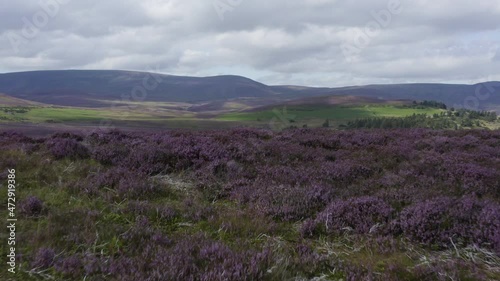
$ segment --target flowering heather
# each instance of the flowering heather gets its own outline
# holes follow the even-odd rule
[[[237,129],[222,131],[171,131],[160,133],[101,132],[84,135],[61,133],[51,137],[34,139],[14,133],[0,133],[0,180],[6,181],[7,169],[16,168],[19,185],[20,239],[34,242],[18,245],[26,275],[22,279],[85,280],[443,280],[500,280],[500,131],[475,130],[461,131],[445,131],[418,129],[333,131],[325,129],[307,129],[287,130],[279,133],[254,129]]]
[[[46,269],[53,265],[53,264],[55,260],[56,254],[54,250],[49,248],[42,248],[37,251],[37,252],[34,258],[32,265],[33,268],[42,269]]]
[[[33,196],[30,196],[24,200],[21,201],[19,205],[20,210],[24,215],[31,216],[38,216],[42,214],[44,207],[44,205],[42,201],[38,198]]]
[[[64,276],[67,277],[76,278],[82,274],[83,270],[83,265],[81,257],[80,257],[76,255],[72,255],[72,256],[61,258],[55,265],[55,270],[59,272]]]
[[[47,141],[46,140],[47,146],[52,155],[57,159],[61,159],[66,157],[74,159],[81,159],[89,157],[89,152],[87,148],[75,139],[71,138],[54,138]]]
[[[380,225],[385,225],[389,220],[393,211],[390,205],[378,198],[372,197],[361,197],[344,200],[338,200],[334,201],[324,210],[318,214],[313,223],[308,222],[303,230],[304,234],[312,234],[316,232],[331,234],[340,234],[347,231],[353,231],[354,233],[363,234],[375,232]]]
[[[478,199],[474,197],[467,197],[456,199],[446,197],[429,200],[412,205],[402,211],[399,218],[394,221],[395,228],[399,228],[405,235],[417,241],[428,244],[445,245],[449,245],[452,241],[479,244],[487,244],[485,246],[490,246],[498,251],[498,234],[500,231],[500,205],[495,203]]]

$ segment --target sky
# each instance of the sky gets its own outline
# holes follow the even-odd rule
[[[175,75],[208,76],[225,74],[240,75],[271,85],[337,86],[373,84],[428,82],[473,84],[484,81],[500,80],[500,0],[303,0],[299,1],[271,0],[59,0],[0,0],[0,72],[9,72],[54,69],[100,69],[150,71]]]

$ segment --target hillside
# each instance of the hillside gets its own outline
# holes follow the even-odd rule
[[[57,105],[96,107],[108,107],[110,101],[123,100],[122,95],[131,95],[134,88],[143,85],[145,78],[150,78],[146,82],[153,86],[146,90],[147,95],[145,99],[149,101],[190,102],[197,102],[221,100],[243,97],[251,97],[268,98],[275,94],[270,87],[246,78],[237,76],[195,77],[186,77],[126,71],[91,71],[70,70],[66,71],[41,71],[0,74],[0,91],[15,97],[40,102]],[[153,87],[157,81],[161,82]]]
[[[34,101],[25,100],[17,98],[7,95],[0,93],[0,107],[5,106],[9,107],[13,107],[22,106],[20,107],[27,106],[38,106],[42,105],[41,103],[33,102]]]
[[[317,88],[301,86],[269,86],[241,76],[188,77],[128,71],[102,70],[62,70],[58,71],[38,71],[0,74],[0,91],[14,97],[47,104],[84,107],[109,107],[112,102],[119,102],[124,100],[123,96],[130,96],[135,87],[141,87],[145,78],[149,78],[148,83],[154,86],[146,90],[145,102],[179,102],[195,104],[203,107],[194,111],[199,111],[206,107],[217,110],[222,101],[244,102],[242,108],[275,104],[296,99],[327,96],[358,96],[381,100],[434,100],[445,103],[449,106],[461,107],[467,104],[472,106],[477,105],[477,109],[500,111],[500,82],[488,82],[476,85],[444,84],[409,84],[357,86],[337,88]],[[155,86],[155,80],[162,81]],[[480,98],[476,98],[478,89]]]
[[[461,107],[468,106],[480,110],[494,110],[500,113],[500,82],[487,82],[473,85],[457,84],[431,84],[427,83],[409,84],[379,85],[356,86],[337,88],[301,88],[286,86],[277,86],[271,87],[276,91],[289,94],[288,95],[304,96],[309,93],[316,96],[360,96],[388,100],[402,99],[405,100],[433,100],[445,103],[450,107]]]
[[[30,138],[17,133],[0,133],[0,181],[6,182],[15,176],[17,199],[15,213],[20,237],[16,250],[23,254],[17,280],[260,280],[264,281],[285,280],[453,280],[442,276],[456,276],[455,280],[500,280],[500,192],[500,131],[474,130],[449,131],[417,129],[401,130],[364,130],[338,131],[319,129],[288,130],[281,132],[250,129],[199,131],[170,131],[159,133],[60,133],[44,138]],[[5,218],[15,211],[5,206],[0,213]]]
[[[279,105],[260,107],[238,112],[232,112],[219,115],[217,119],[223,121],[241,122],[264,126],[270,126],[276,129],[282,129],[290,127],[317,127],[326,126],[325,121],[328,127],[337,127],[350,121],[367,118],[399,118],[408,117],[414,115],[421,115],[430,116],[444,112],[445,110],[438,108],[428,106],[420,107],[411,107],[411,101],[396,100],[392,101],[380,100],[366,97],[344,96],[336,96],[334,97],[325,97],[291,101]]]

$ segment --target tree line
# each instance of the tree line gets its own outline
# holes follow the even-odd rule
[[[454,110],[456,109],[450,109],[450,110],[434,114],[431,116],[424,114],[415,114],[405,117],[381,117],[357,119],[340,126],[340,128],[349,129],[372,128],[421,128],[444,129],[478,128],[483,126],[485,122],[496,122],[498,119],[496,112],[480,111],[475,111],[464,109]]]

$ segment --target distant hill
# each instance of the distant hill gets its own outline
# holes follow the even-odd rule
[[[246,78],[237,76],[195,77],[186,77],[156,74],[152,76],[147,73],[124,71],[104,71],[68,70],[66,71],[40,71],[0,74],[0,91],[15,97],[44,103],[60,105],[97,107],[108,105],[102,100],[120,100],[123,95],[131,95],[134,87],[143,85],[144,77],[150,77],[149,83],[154,84],[156,77],[162,81],[154,88],[147,91],[146,101],[195,102],[231,99],[242,97],[256,97],[267,98],[276,94],[270,87]]]
[[[309,94],[315,96],[354,96],[387,100],[432,100],[442,102],[446,104],[450,107],[472,107],[479,110],[494,110],[500,113],[500,82],[487,82],[473,85],[457,84],[432,84],[426,83],[410,84],[377,85],[357,86],[334,88],[301,88],[286,86],[274,86],[273,89],[278,92],[285,93],[289,95],[305,96]]]
[[[20,107],[39,106],[43,106],[44,104],[39,103],[27,100],[25,100],[17,98],[0,93],[0,107],[4,106],[11,107]]]
[[[153,83],[155,76],[163,81],[154,88],[147,91],[146,101],[162,102],[212,103],[216,105],[222,101],[243,99],[251,102],[257,106],[277,104],[296,99],[304,100],[313,97],[336,96],[356,96],[379,100],[433,100],[443,102],[450,106],[474,105],[477,100],[478,109],[495,110],[500,113],[500,82],[487,82],[480,85],[440,84],[414,84],[374,85],[333,88],[317,88],[301,86],[269,86],[241,76],[189,77],[146,73],[142,72],[107,70],[63,70],[59,71],[38,71],[0,74],[0,91],[13,97],[47,104],[88,107],[108,107],[110,101],[120,101],[123,95],[130,96],[134,87],[141,86],[145,77],[150,77]],[[485,85],[489,86],[491,90],[487,99],[475,99],[476,92],[482,86],[480,95],[486,91]]]

